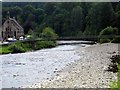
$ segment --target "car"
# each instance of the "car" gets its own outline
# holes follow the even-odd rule
[[[1,44],[9,44],[9,42],[4,42]]]
[[[24,40],[24,37],[22,36],[18,39],[20,40]]]
[[[17,40],[14,38],[8,38],[7,41],[10,42],[15,42]]]

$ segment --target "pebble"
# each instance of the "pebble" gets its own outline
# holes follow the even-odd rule
[[[109,88],[110,81],[112,80],[116,80],[117,74],[112,74],[109,72],[104,71],[104,70],[109,64],[108,65],[109,61],[109,57],[107,57],[111,54],[108,55],[105,53],[110,52],[115,53],[115,52],[117,49],[117,44],[112,44],[112,43],[110,44],[105,44],[99,45],[99,44],[94,46],[94,45],[90,47],[86,48],[84,48],[84,52],[82,52],[78,50],[77,52],[81,55],[85,55],[86,56],[82,56],[84,57],[78,61],[77,60],[74,64],[70,64],[66,67],[68,68],[63,69],[60,73],[59,71],[59,76],[60,78],[56,80],[53,78],[52,82],[48,83],[49,82],[45,82],[47,83],[45,87],[55,88],[62,87],[60,88],[69,87],[86,88]],[[61,73],[64,72],[69,74],[66,75]],[[61,83],[61,82],[65,82],[66,83]],[[54,69],[56,70],[58,69]],[[53,71],[55,72],[57,71]],[[109,77],[109,81],[108,79]]]

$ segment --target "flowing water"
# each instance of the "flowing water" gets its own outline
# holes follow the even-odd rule
[[[80,57],[76,51],[78,48],[82,48],[81,44],[76,44],[78,45],[65,45],[59,46],[49,49],[44,49],[32,52],[20,53],[16,54],[12,54],[0,55],[0,59],[1,69],[0,75],[2,78],[0,83],[2,83],[2,88],[7,88],[16,87],[14,88],[29,86],[33,84],[41,81],[42,80],[55,76],[56,74],[55,72],[60,70],[64,68],[67,64],[74,62],[75,60],[79,60]],[[87,46],[86,44],[85,46]]]

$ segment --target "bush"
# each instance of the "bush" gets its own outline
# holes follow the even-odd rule
[[[110,90],[116,90],[118,87],[118,83],[116,81],[112,81],[110,84]]]
[[[120,36],[115,36],[113,40],[110,42],[115,43],[120,43]]]
[[[44,48],[50,48],[56,46],[56,41],[52,41],[48,40],[50,41],[47,40],[45,41],[39,41],[32,43],[34,42],[25,42],[23,43],[18,41],[14,43],[10,44],[12,45],[4,46],[0,47],[0,54],[4,54],[13,53],[22,53],[28,51],[34,50],[38,50]]]
[[[120,68],[120,64],[118,64],[118,82],[117,83],[119,86],[118,85],[119,90],[120,90]]]
[[[105,43],[109,43],[110,41],[110,39],[100,39],[99,43],[102,43],[100,44]]]
[[[10,45],[8,48],[11,52],[12,53],[20,53],[25,52],[25,48],[24,50],[23,45],[21,42],[15,42],[15,43]]]
[[[111,89],[109,90],[120,90],[120,64],[118,64],[118,80],[117,81],[113,81],[110,83],[110,87]]]
[[[44,39],[51,40],[56,40],[58,36],[57,35],[52,28],[48,27],[47,27],[43,29],[42,35]]]
[[[37,41],[35,45],[35,48],[36,50],[44,48],[50,48],[56,46],[55,43],[55,41]]]
[[[30,51],[34,48],[32,46],[33,44],[34,43],[31,44],[30,42],[26,42],[22,44],[22,46],[25,50],[26,51]]]
[[[99,40],[101,44],[101,42],[104,43],[112,41],[118,33],[118,29],[116,28],[114,28],[110,26],[111,27],[108,27],[102,30],[99,35]],[[109,41],[109,40],[110,40],[111,41]]]
[[[111,60],[112,64],[110,66],[109,64],[108,71],[117,72],[118,72],[118,80],[117,81],[113,81],[110,85],[111,90],[120,90],[120,55],[115,55],[111,57]]]
[[[0,54],[7,54],[12,52],[8,49],[8,46],[1,46],[0,49]]]

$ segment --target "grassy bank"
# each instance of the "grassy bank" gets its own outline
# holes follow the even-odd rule
[[[4,54],[11,53],[11,52],[8,48],[8,46],[0,46],[0,54]]]
[[[118,80],[116,81],[112,81],[111,85],[110,83],[111,90],[116,90],[115,88],[117,88],[117,90],[119,90],[120,90],[120,55],[116,55],[111,57],[111,63],[112,61],[111,65],[109,65],[108,69],[109,67],[109,71],[111,71],[115,73],[118,73]]]
[[[120,90],[120,64],[117,66],[119,67],[118,74],[118,80],[116,81],[112,81],[110,85],[111,89],[112,90]]]
[[[44,40],[46,41],[42,41],[30,42],[20,42],[18,41],[10,45],[5,46],[1,46],[0,49],[0,54],[16,53],[21,53],[29,51],[38,50],[45,48],[50,48],[56,46],[56,42],[54,41],[48,40]]]

